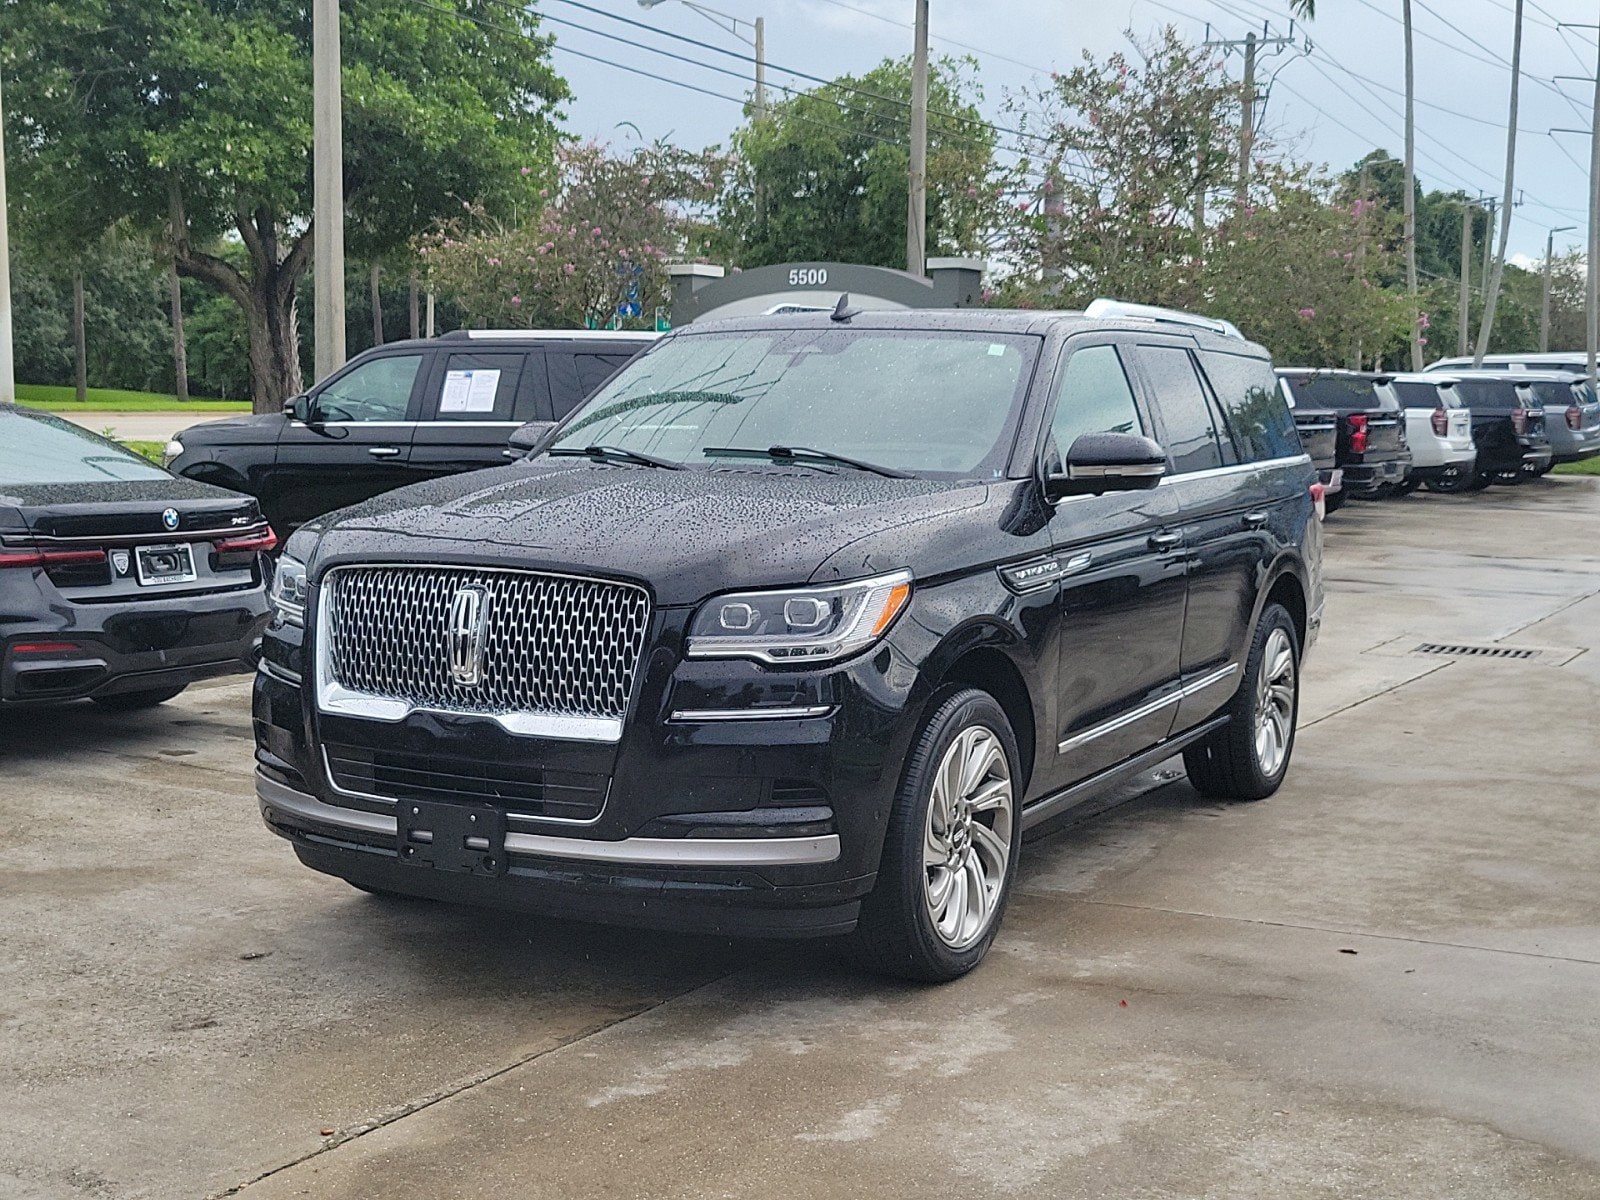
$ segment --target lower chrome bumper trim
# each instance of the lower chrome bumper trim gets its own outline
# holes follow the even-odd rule
[[[841,843],[837,834],[810,837],[757,839],[677,839],[631,838],[613,841],[507,832],[504,849],[511,854],[639,866],[676,867],[757,867],[826,864],[839,859]],[[326,826],[395,838],[397,822],[392,816],[330,805],[256,772],[256,790],[260,804],[291,819],[298,818]]]
[[[672,712],[669,719],[674,722],[715,722],[792,719],[809,719],[828,715],[834,707],[830,705],[796,707],[765,708],[677,710]]]

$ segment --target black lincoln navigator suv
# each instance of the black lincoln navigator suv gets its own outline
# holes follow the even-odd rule
[[[1179,753],[1202,794],[1255,800],[1279,788],[1293,749],[1301,661],[1323,613],[1316,480],[1264,351],[1221,322],[1100,301],[1080,315],[971,310],[851,314],[843,301],[834,314],[775,315],[682,328],[625,367],[520,462],[407,488],[307,523],[286,544],[254,698],[260,811],[307,865],[368,889],[650,926],[768,936],[841,935],[872,966],[911,978],[949,980],[981,960],[1001,923],[1024,829],[1082,803],[1129,774]]]

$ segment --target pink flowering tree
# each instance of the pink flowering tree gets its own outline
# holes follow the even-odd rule
[[[657,143],[621,155],[597,143],[564,145],[558,152],[556,183],[541,192],[542,208],[513,224],[491,219],[481,207],[465,202],[459,218],[438,226],[417,245],[431,287],[454,300],[472,327],[604,327],[615,319],[619,306],[636,296],[642,315],[624,324],[649,326],[656,306],[668,300],[665,263],[700,256],[706,245],[705,211],[720,191],[727,163],[716,151],[692,153]]]

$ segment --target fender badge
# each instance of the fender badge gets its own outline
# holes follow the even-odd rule
[[[112,567],[117,575],[124,576],[128,574],[131,563],[130,551],[118,549],[111,551],[109,556]]]

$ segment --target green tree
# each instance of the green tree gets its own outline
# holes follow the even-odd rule
[[[898,268],[905,266],[911,77],[910,60],[888,60],[860,77],[848,76],[769,105],[766,117],[742,127],[732,138],[736,169],[731,176],[718,226],[726,236],[727,255],[743,268],[789,261],[835,260]],[[945,59],[929,65],[927,221],[929,255],[981,253],[998,196],[994,157],[996,134],[976,107],[982,96],[970,61]]]
[[[726,161],[714,151],[695,154],[656,143],[619,156],[594,143],[562,147],[554,187],[540,190],[544,207],[518,224],[500,222],[477,206],[437,229],[418,246],[433,286],[456,303],[471,324],[481,327],[604,326],[621,304],[636,296],[642,322],[652,318],[654,307],[667,301],[666,261],[700,254],[705,248],[703,224],[695,214],[720,192]]]
[[[300,0],[32,0],[0,6],[0,67],[7,75],[7,103],[20,185],[57,213],[105,227],[123,218],[147,234],[168,237],[179,271],[231,299],[245,315],[255,407],[270,411],[301,387],[295,288],[311,259],[311,37],[308,7]],[[346,191],[351,255],[369,258],[403,244],[464,199],[498,209],[529,195],[546,173],[556,137],[552,109],[568,92],[548,64],[549,40],[537,35],[537,17],[482,0],[346,0],[342,5]],[[244,261],[216,251],[219,236],[238,241]]]

